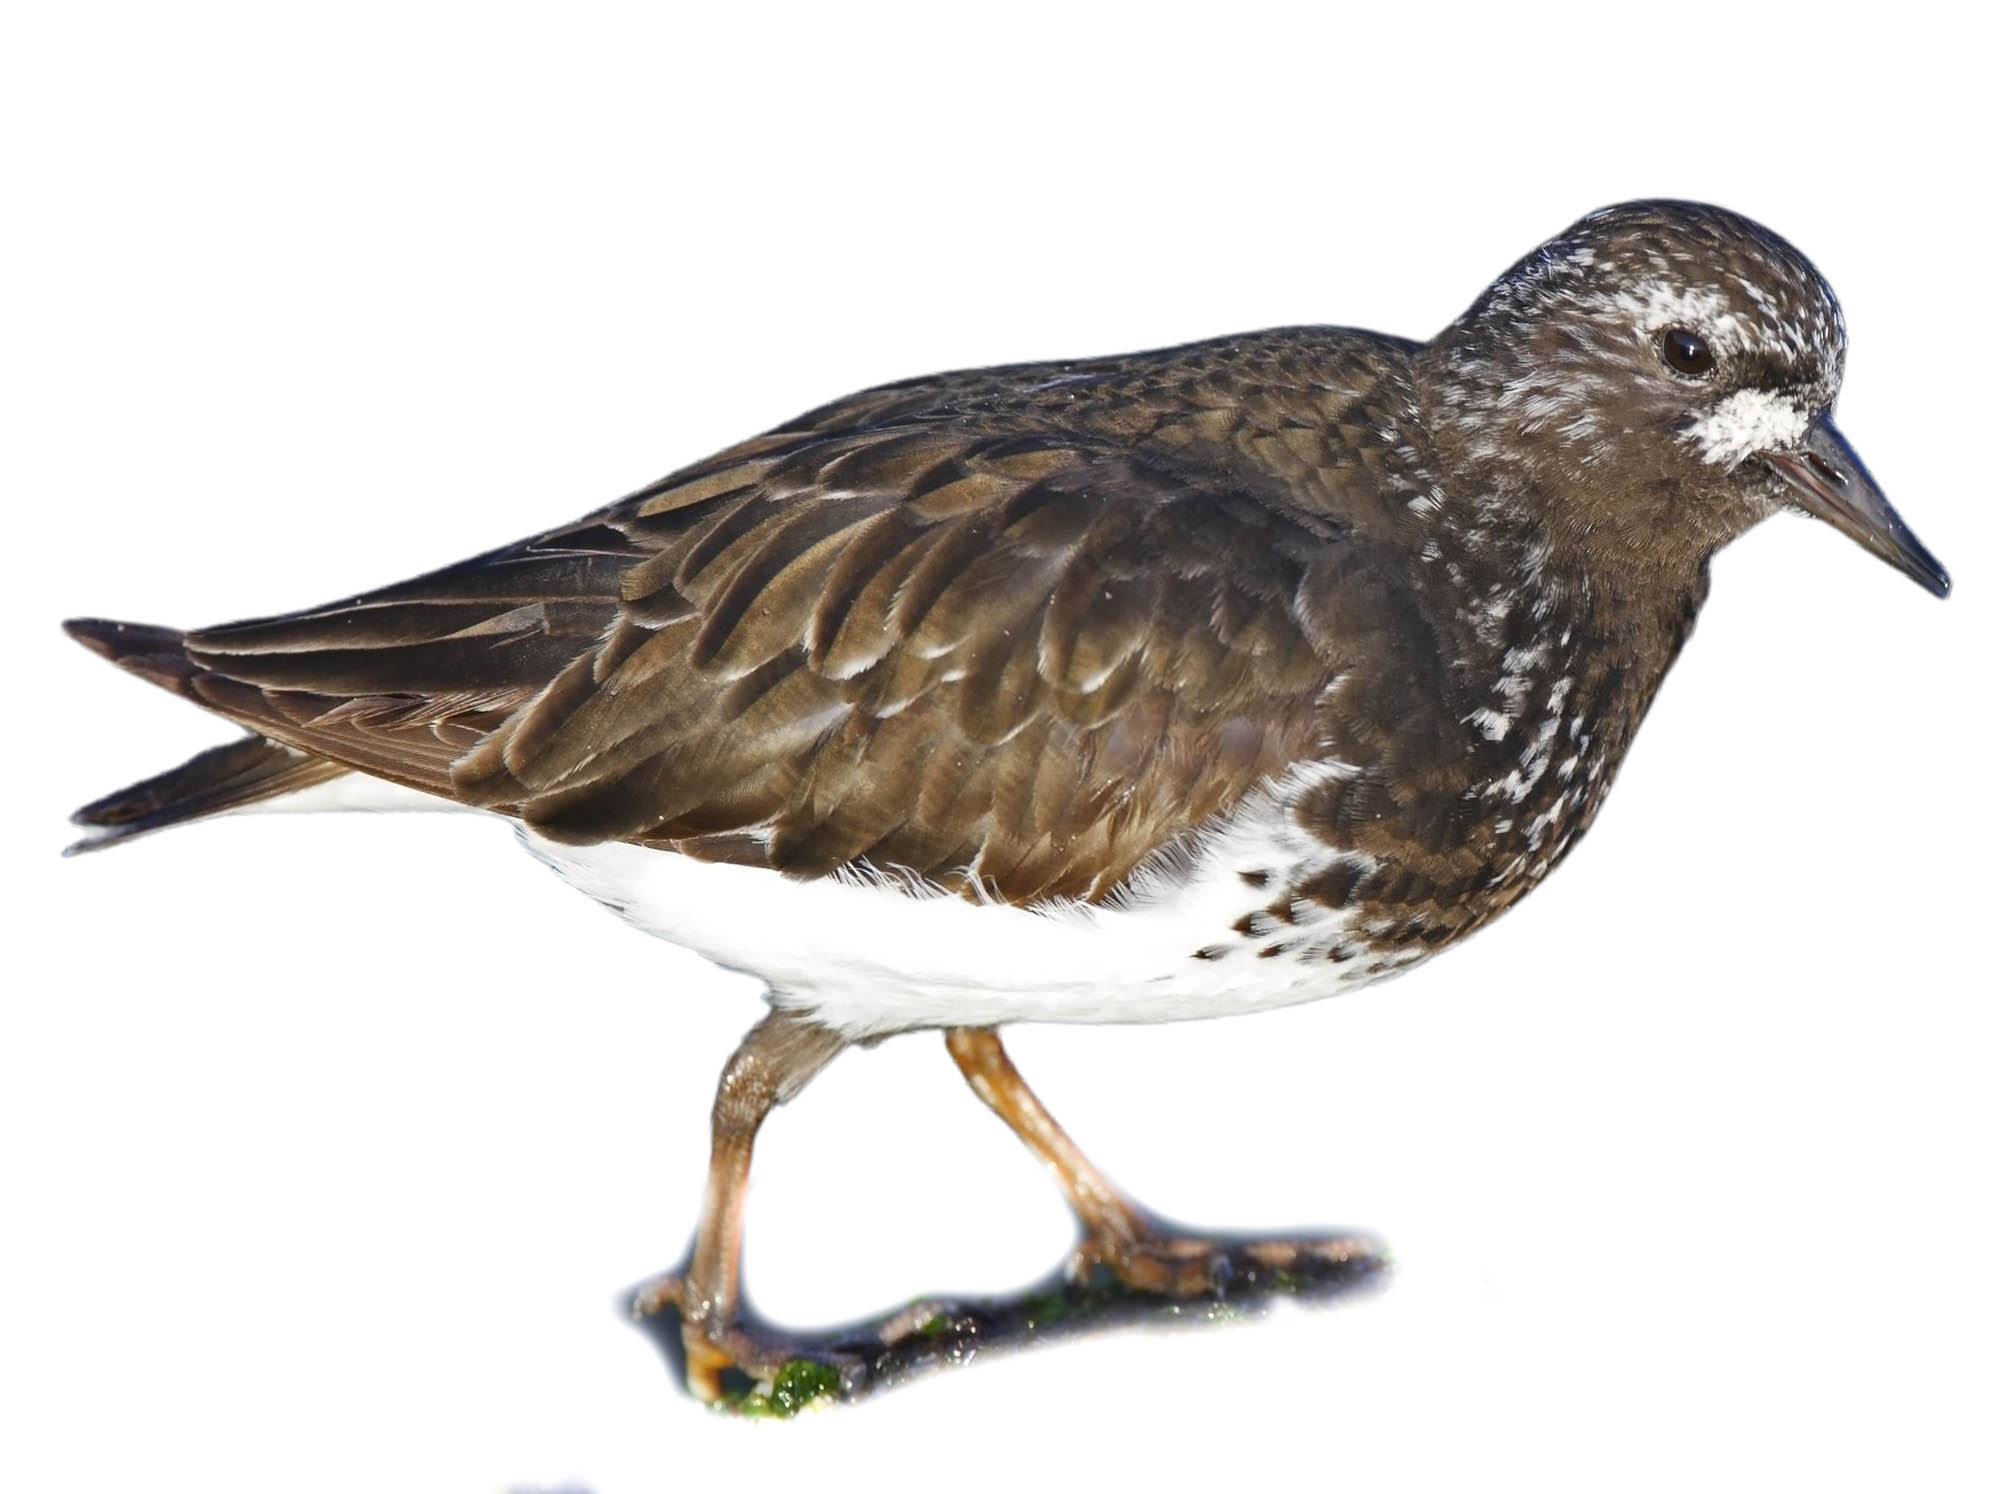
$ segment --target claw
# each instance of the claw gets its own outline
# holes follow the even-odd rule
[[[804,1345],[746,1327],[737,1321],[719,1322],[689,1308],[685,1277],[676,1273],[658,1277],[638,1288],[631,1298],[631,1316],[638,1321],[671,1314],[684,1352],[683,1373],[687,1391],[702,1403],[754,1414],[790,1415],[813,1400],[849,1394],[863,1368],[860,1362],[817,1345]]]

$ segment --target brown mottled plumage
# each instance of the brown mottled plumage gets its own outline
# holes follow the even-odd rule
[[[1348,509],[1379,508],[1374,474],[1393,461],[1365,419],[1338,425],[1383,378],[1403,378],[1401,345],[1340,331],[1298,330],[1098,363],[1037,365],[915,381],[841,401],[662,481],[577,524],[389,589],[326,608],[187,634],[188,693],[270,738],[415,787],[514,813],[558,839],[624,838],[816,875],[859,858],[954,882],[973,861],[985,888],[1006,899],[1106,896],[1144,856],[1315,747],[1315,702],[1343,656],[1408,605],[1350,556]],[[1363,591],[1354,638],[1309,637],[1300,612],[1302,585]],[[1305,447],[1317,487],[1298,501],[1282,494],[1277,468]]]
[[[858,951],[822,946],[820,985],[807,943],[765,966],[682,909],[647,924],[769,977],[780,1009],[740,1053],[716,1114],[714,1190],[690,1278],[672,1285],[699,1369],[756,1353],[733,1319],[737,1195],[754,1126],[851,1037],[1024,1018],[1153,1020],[1305,998],[1412,963],[1498,914],[1540,881],[1590,823],[1705,594],[1713,551],[1782,506],[1819,515],[1939,593],[1948,585],[1830,425],[1845,354],[1838,303],[1808,261],[1758,226],[1710,207],[1650,202],[1595,213],[1517,264],[1439,338],[1424,344],[1339,328],[1291,328],[1123,357],[942,374],[856,394],[714,456],[573,524],[415,580],[323,608],[188,633],[86,621],[71,629],[102,653],[259,734],[81,811],[100,844],[355,772],[511,815],[551,847],[615,843],[917,903],[940,897],[1044,914],[1018,925],[1017,1004],[1001,1003],[1005,969],[922,965],[923,913]],[[1068,1180],[1096,1257],[1152,1290],[1211,1283],[1214,1245],[1164,1239],[1083,1163],[988,1041],[958,1037],[953,1051],[980,1090]],[[1098,1000],[1067,943],[1031,967],[1020,944],[1073,928],[1118,940]]]

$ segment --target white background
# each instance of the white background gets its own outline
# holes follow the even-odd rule
[[[1681,8],[1328,19],[1329,7],[854,9],[166,6],[72,3],[14,17],[5,44],[5,326],[6,945],[0,1079],[0,1486],[26,1490],[423,1490],[1014,1486],[1018,1480],[1456,1490],[1985,1489],[1988,1312],[1985,694],[1988,626],[1983,48],[1895,6],[1829,30],[1811,11]],[[1522,251],[1599,203],[1650,193],[1708,198],[1756,215],[1810,252],[1842,293],[1854,340],[1841,424],[1959,583],[1941,606],[1819,526],[1781,518],[1721,558],[1711,605],[1595,832],[1562,873],[1510,920],[1405,982],[1309,1009],[1177,1029],[1016,1031],[1018,1062],[1077,1135],[1134,1193],[1177,1217],[1238,1227],[1352,1223],[1390,1239],[1400,1276],[1380,1298],[1218,1333],[1097,1339],[985,1365],[789,1427],[728,1423],[684,1400],[615,1306],[623,1288],[680,1256],[695,1214],[710,1085],[757,1003],[748,984],[622,928],[516,853],[504,826],[442,817],[235,820],[63,864],[67,809],[228,734],[63,642],[56,620],[82,612],[191,625],[322,601],[535,531],[850,388],[940,367],[1106,352],[1300,320],[1433,332]],[[923,1036],[843,1059],[767,1132],[748,1229],[751,1288],[777,1319],[834,1322],[931,1289],[1005,1289],[1048,1269],[1068,1239],[1058,1197]]]

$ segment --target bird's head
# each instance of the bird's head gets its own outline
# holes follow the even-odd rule
[[[1787,242],[1740,215],[1697,204],[1651,201],[1624,204],[1592,213],[1518,262],[1430,347],[1435,377],[1427,389],[1430,420],[1452,459],[1493,485],[1536,492],[1559,539],[1621,561],[1700,565],[1715,549],[1782,507],[1821,518],[1941,597],[1949,591],[1949,577],[1896,514],[1831,419],[1845,357],[1845,329],[1837,298],[1813,265]]]

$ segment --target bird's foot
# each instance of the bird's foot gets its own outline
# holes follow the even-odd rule
[[[746,1324],[736,1315],[721,1314],[688,1293],[683,1276],[674,1274],[656,1279],[638,1290],[632,1303],[632,1315],[640,1320],[669,1315],[676,1318],[683,1351],[682,1370],[687,1390],[703,1403],[751,1413],[788,1416],[817,1399],[848,1398],[865,1369],[861,1359],[814,1342],[807,1344]]]
[[[1137,1230],[1088,1239],[1060,1273],[1017,1292],[989,1298],[924,1298],[870,1320],[826,1329],[781,1334],[750,1318],[721,1321],[714,1312],[685,1311],[689,1293],[681,1276],[665,1277],[636,1292],[632,1316],[660,1348],[689,1393],[723,1411],[741,1415],[786,1417],[808,1404],[857,1400],[942,1367],[963,1365],[1002,1351],[1126,1325],[1228,1321],[1280,1300],[1322,1303],[1383,1282],[1388,1262],[1380,1244],[1360,1236],[1337,1234],[1275,1240],[1174,1231],[1144,1219]]]
[[[1104,1269],[1131,1290],[1176,1298],[1222,1297],[1235,1290],[1259,1293],[1303,1290],[1329,1276],[1344,1277],[1353,1269],[1383,1266],[1382,1248],[1375,1240],[1351,1234],[1273,1238],[1191,1234],[1154,1223],[1125,1234],[1088,1233],[1072,1255],[1067,1271],[1077,1281]]]

